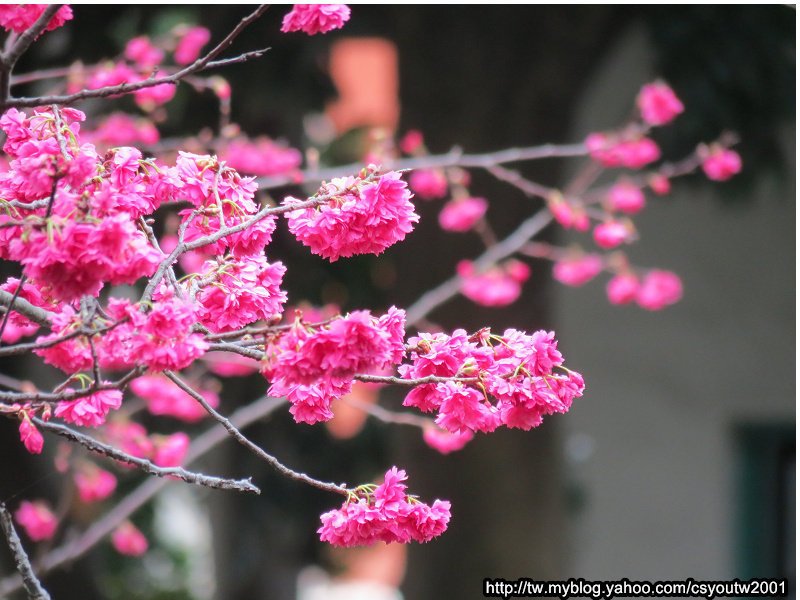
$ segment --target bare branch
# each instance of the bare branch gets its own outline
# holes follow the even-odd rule
[[[382,166],[387,169],[398,170],[410,170],[424,168],[443,168],[456,166],[466,168],[488,168],[492,166],[508,163],[560,157],[576,157],[588,155],[584,144],[557,145],[547,144],[534,147],[514,148],[483,154],[464,154],[460,148],[454,148],[446,154],[401,159],[385,162]],[[364,165],[360,163],[323,169],[313,169],[299,172],[301,182],[328,180],[340,176],[344,173],[358,172]],[[271,189],[298,184],[297,178],[293,175],[276,177],[262,177],[257,180],[261,189]]]
[[[8,102],[10,95],[10,89],[11,75],[14,67],[19,59],[42,33],[63,4],[53,4],[48,6],[34,23],[14,41],[13,45],[0,55],[0,104],[3,110],[11,106]]]
[[[18,297],[14,301],[14,295],[1,289],[0,291],[0,305],[7,307],[13,305],[13,310],[23,315],[38,324],[49,328],[54,314],[51,312],[33,305],[26,300]]]
[[[50,104],[68,105],[80,100],[92,98],[99,98],[124,94],[159,85],[166,84],[176,85],[183,79],[188,76],[216,66],[230,63],[225,60],[219,61],[216,65],[213,60],[222,52],[227,49],[246,27],[256,20],[268,9],[270,5],[260,5],[257,9],[240,21],[236,26],[221,42],[205,55],[186,67],[168,76],[147,79],[142,81],[98,88],[93,90],[85,89],[72,94],[36,97],[8,98],[5,107],[29,107]],[[260,56],[264,51],[254,51]]]
[[[240,480],[226,479],[188,471],[180,467],[160,467],[145,459],[133,456],[73,429],[61,424],[43,421],[37,417],[32,420],[37,427],[63,437],[79,444],[93,452],[137,467],[146,473],[160,477],[176,477],[193,484],[218,489],[234,490],[244,492],[253,492],[260,495],[260,489],[253,484],[250,479]]]
[[[13,555],[17,569],[21,576],[23,584],[30,600],[50,600],[50,595],[42,586],[35,574],[20,539],[15,530],[12,517],[4,503],[0,503],[0,524],[8,541],[8,545]]]
[[[349,492],[345,484],[337,484],[319,481],[303,473],[295,471],[285,466],[276,458],[245,437],[233,423],[210,406],[204,398],[174,373],[170,371],[164,371],[164,374],[184,391],[200,403],[209,414],[223,426],[234,439],[270,465],[283,475],[293,480],[305,483],[322,490],[347,496]]]

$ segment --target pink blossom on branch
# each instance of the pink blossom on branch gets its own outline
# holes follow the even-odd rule
[[[358,487],[340,509],[329,511],[321,516],[322,525],[318,530],[321,540],[341,547],[370,545],[377,542],[392,543],[427,542],[440,535],[446,530],[451,517],[449,501],[436,500],[430,506],[406,494],[406,485],[401,483],[407,479],[405,471],[393,467],[384,475],[384,482],[378,486],[367,485]]]
[[[32,454],[41,454],[44,442],[43,437],[31,420],[26,411],[21,411],[22,420],[19,426],[19,430],[20,440],[24,445],[27,451]]]
[[[650,125],[659,126],[669,123],[684,110],[683,104],[668,85],[662,81],[657,81],[643,86],[637,98],[637,105],[645,122]]]
[[[653,311],[662,309],[679,301],[683,294],[682,282],[677,275],[669,271],[653,270],[646,274],[640,288],[637,293],[636,300],[641,307]]]
[[[133,525],[130,521],[126,521],[112,533],[112,543],[114,547],[120,554],[132,556],[141,556],[148,550],[148,544],[147,540],[140,530]]]
[[[439,215],[439,223],[442,228],[447,231],[458,232],[465,232],[470,230],[484,215],[488,208],[488,203],[486,199],[474,197],[475,198],[465,198],[452,200],[445,205]]]
[[[183,26],[176,29],[174,32],[180,36],[174,52],[174,60],[179,65],[187,65],[195,61],[199,57],[201,49],[210,39],[211,35],[208,29],[199,26],[187,28]]]
[[[412,196],[398,172],[391,172],[378,176],[376,167],[370,167],[365,179],[352,177],[335,179],[321,188],[319,194],[330,198],[321,206],[295,210],[286,213],[290,231],[315,254],[334,262],[340,258],[361,254],[380,254],[387,248],[404,239],[419,219],[410,200]],[[288,196],[283,204],[290,206],[300,200]]]
[[[310,36],[319,33],[326,33],[332,30],[341,28],[350,18],[350,8],[344,4],[295,4],[289,13],[284,16],[281,29],[283,33],[302,31]]]
[[[54,410],[54,416],[74,425],[93,427],[98,427],[104,423],[107,415],[111,410],[120,409],[122,398],[122,392],[116,389],[99,391],[89,395],[70,401],[60,401]]]
[[[447,195],[449,187],[448,179],[443,171],[439,169],[419,169],[412,172],[409,178],[409,185],[414,192],[421,198],[425,200],[430,200],[443,198]]]
[[[47,7],[47,4],[9,4],[0,7],[0,25],[7,31],[11,31],[21,34],[31,27],[42,14]],[[60,8],[53,17],[45,29],[45,31],[51,31],[64,25],[67,21],[72,19],[73,15],[72,11],[69,5],[65,5]]]
[[[596,254],[587,254],[557,261],[553,268],[553,275],[556,280],[563,284],[576,287],[583,285],[592,279],[603,270],[604,266],[602,258]]]
[[[78,468],[74,475],[74,480],[78,493],[79,499],[83,502],[87,503],[100,501],[106,499],[115,491],[117,484],[117,479],[113,474],[98,467],[90,463],[85,463]]]
[[[714,181],[726,181],[741,171],[742,165],[741,157],[735,151],[717,146],[712,146],[711,150],[706,150],[703,157],[702,168],[708,178]]]
[[[472,262],[463,259],[457,266],[457,274],[462,278],[461,289],[462,294],[474,302],[484,306],[506,306],[517,300],[522,292],[522,284],[530,277],[530,270],[525,264],[515,260],[511,260],[482,272],[476,271]]]
[[[52,538],[58,526],[58,522],[56,517],[50,509],[46,502],[42,501],[22,501],[14,516],[16,520],[23,528],[30,539],[34,541],[40,541]]]

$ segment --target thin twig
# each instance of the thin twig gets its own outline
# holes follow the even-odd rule
[[[547,144],[521,148],[513,148],[482,154],[466,154],[458,147],[445,154],[385,161],[382,166],[386,169],[399,170],[410,170],[424,168],[441,168],[458,166],[465,168],[487,168],[495,165],[549,158],[586,156],[587,152],[585,144],[574,144],[562,145]],[[309,169],[292,175],[265,177],[257,179],[260,189],[271,189],[297,184],[298,179],[302,182],[327,180],[338,177],[345,173],[357,172],[365,166],[361,163],[321,169]]]
[[[222,66],[230,63],[226,60],[214,62],[215,58],[223,51],[228,48],[244,29],[257,19],[268,9],[270,5],[260,5],[255,11],[241,20],[236,26],[221,42],[205,55],[190,65],[168,76],[153,78],[137,82],[103,87],[91,90],[85,89],[72,94],[35,97],[7,98],[5,107],[27,107],[51,104],[68,105],[80,100],[120,95],[164,84],[176,85],[184,78],[192,74],[217,66]],[[264,51],[255,51],[260,56]]]
[[[184,391],[198,401],[209,414],[222,425],[234,439],[270,465],[283,475],[293,480],[305,483],[322,490],[347,496],[349,492],[345,484],[336,484],[317,480],[304,473],[292,470],[284,465],[276,458],[265,451],[242,434],[236,426],[228,419],[211,407],[205,399],[173,372],[164,370],[164,374]]]
[[[4,503],[0,503],[0,524],[8,541],[8,545],[13,555],[17,569],[21,576],[23,584],[30,600],[50,600],[50,594],[45,590],[36,576],[18,535],[14,527],[12,517]]]
[[[32,418],[35,425],[44,430],[56,434],[81,445],[94,453],[135,466],[146,473],[160,477],[176,477],[184,481],[198,485],[218,489],[233,490],[260,494],[259,488],[254,485],[250,478],[239,480],[221,478],[188,471],[180,467],[160,467],[148,460],[131,455],[62,424],[44,421],[38,418]]]

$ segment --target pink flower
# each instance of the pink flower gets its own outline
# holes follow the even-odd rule
[[[608,282],[606,290],[609,301],[613,304],[618,305],[629,303],[636,299],[638,293],[640,288],[640,283],[638,279],[635,275],[628,273],[621,273],[616,275]]]
[[[642,210],[645,205],[645,197],[640,187],[625,179],[622,179],[613,185],[609,191],[608,200],[610,206],[612,210],[630,214],[634,214]]]
[[[319,207],[295,210],[286,213],[290,231],[314,253],[334,262],[340,258],[361,254],[380,254],[387,248],[404,239],[419,219],[410,200],[412,196],[397,172],[390,172],[380,176],[376,182],[373,170],[365,179],[346,178],[335,179],[320,190],[319,195],[331,196],[329,201]],[[283,203],[289,205],[299,201],[289,196]]]
[[[21,411],[20,415],[24,415],[19,427],[20,440],[25,446],[29,453],[34,454],[41,454],[44,442],[43,437],[31,420],[27,412]]]
[[[564,200],[561,199],[548,202],[548,207],[558,223],[567,229],[573,228],[578,231],[588,231],[590,224],[588,216],[581,206],[575,206]]]
[[[488,207],[488,202],[483,198],[464,198],[460,199],[452,200],[445,205],[439,215],[439,223],[443,230],[456,232],[464,232],[470,230],[484,215]]]
[[[23,527],[29,538],[34,541],[40,541],[52,538],[58,526],[56,517],[44,501],[23,501],[18,509],[15,513],[15,518],[18,524]]]
[[[33,25],[43,13],[47,5],[43,4],[23,4],[13,5],[9,4],[0,7],[0,25],[7,31],[13,31],[19,34],[23,33]],[[44,31],[51,31],[63,25],[67,21],[72,19],[73,15],[71,8],[67,5],[60,8],[53,17]]]
[[[657,195],[661,196],[669,194],[671,188],[671,184],[669,178],[659,173],[655,173],[649,178],[648,183],[653,192]]]
[[[522,284],[531,275],[528,266],[518,261],[509,261],[503,265],[497,266],[483,272],[476,272],[472,263],[466,260],[461,260],[457,266],[457,274],[462,277],[461,290],[462,294],[474,302],[484,306],[505,306],[511,304],[519,298],[522,290]]]
[[[177,85],[169,83],[164,83],[144,88],[138,90],[133,93],[134,99],[137,105],[145,111],[151,111],[155,108],[168,102],[174,97],[177,90]]]
[[[321,516],[322,525],[318,530],[321,540],[342,547],[369,545],[380,541],[385,543],[427,542],[445,532],[451,516],[449,502],[437,500],[430,506],[408,496],[405,491],[407,487],[402,483],[407,477],[405,472],[394,467],[385,473],[384,483],[378,486],[362,486],[349,495],[347,500],[340,509],[330,511]]]
[[[461,450],[467,443],[473,439],[474,433],[470,431],[455,434],[435,426],[424,428],[423,435],[423,439],[427,445],[433,448],[443,454],[448,454],[455,451]]]
[[[196,313],[199,321],[215,333],[235,330],[260,320],[269,320],[280,315],[287,297],[285,292],[279,288],[286,270],[281,262],[267,263],[266,256],[262,255],[237,259],[230,258],[221,264],[209,262],[203,277],[213,276],[207,285],[201,289],[196,298],[197,302]]]
[[[653,270],[646,275],[638,292],[636,299],[637,303],[643,308],[654,311],[659,310],[680,300],[683,292],[681,279],[674,273],[667,271]]]
[[[592,133],[587,138],[585,143],[592,159],[607,167],[625,167],[633,169],[638,169],[660,158],[660,149],[654,141],[646,137],[634,138],[620,138],[602,133]]]
[[[132,556],[139,556],[144,554],[148,548],[148,544],[147,540],[140,530],[135,527],[131,522],[126,521],[116,529],[112,534],[112,543],[114,547],[120,554]]]
[[[574,258],[570,258],[556,262],[553,269],[553,275],[555,279],[563,284],[571,286],[579,286],[583,285],[592,279],[603,270],[603,261],[601,257],[595,254],[586,254]]]
[[[410,155],[415,153],[415,151],[422,147],[424,142],[422,133],[418,130],[409,130],[402,138],[399,142],[399,147],[402,152]]]
[[[125,58],[133,62],[138,66],[145,69],[151,68],[160,64],[163,59],[163,51],[153,45],[147,36],[139,36],[131,39],[127,42],[124,53]]]
[[[107,415],[110,411],[119,409],[121,405],[122,393],[116,389],[99,391],[71,401],[60,401],[54,412],[55,416],[67,422],[81,426],[96,427],[103,424]]]
[[[211,352],[204,355],[203,359],[209,371],[221,377],[233,377],[246,376],[259,371],[259,365],[256,360],[242,356],[238,354],[225,352]]]
[[[115,491],[117,484],[117,479],[113,474],[97,467],[90,463],[85,463],[74,473],[74,479],[80,500],[87,503],[99,501],[106,499]]]
[[[631,238],[631,232],[628,226],[624,223],[617,221],[607,221],[597,225],[594,230],[593,235],[595,241],[598,246],[604,249],[609,249],[614,248],[627,241]]]
[[[649,125],[658,126],[664,125],[670,122],[679,114],[683,112],[684,106],[669,86],[661,80],[656,82],[644,85],[637,98],[637,105],[640,109],[643,120]]]
[[[289,13],[285,15],[282,24],[281,31],[285,33],[290,32],[302,31],[310,35],[321,33],[326,33],[332,30],[341,28],[350,18],[350,8],[343,4],[321,4],[317,5],[301,4],[295,4]]]
[[[443,198],[447,195],[449,186],[447,178],[444,172],[438,169],[419,169],[412,172],[409,179],[409,185],[414,192],[422,199],[429,200]]]
[[[718,146],[713,146],[703,159],[702,168],[708,178],[715,181],[724,181],[729,179],[741,171],[742,163],[740,155],[732,150],[723,148]]]
[[[206,45],[210,39],[211,35],[209,30],[203,27],[196,26],[185,29],[179,32],[181,36],[177,44],[174,54],[174,59],[177,65],[187,65],[195,61],[199,56],[202,47]]]
[[[146,401],[148,410],[151,414],[171,416],[186,422],[196,422],[209,415],[200,403],[165,377],[160,375],[147,375],[133,380],[130,385],[131,390]],[[216,408],[219,404],[219,397],[214,391],[199,389],[200,394],[211,407]]]
[[[156,144],[160,138],[159,132],[150,120],[144,119],[136,119],[124,113],[112,113],[101,122],[97,129],[85,135],[93,142],[114,147],[140,143],[147,145]]]
[[[242,139],[231,140],[223,149],[220,154],[220,159],[225,161],[231,167],[243,173],[252,175],[265,176],[277,175],[290,173],[299,168],[302,162],[302,155],[299,150],[275,142],[266,137],[260,137],[252,140]]]
[[[155,453],[152,461],[158,466],[163,467],[177,467],[181,465],[189,448],[190,438],[186,433],[178,432],[169,436],[155,436]]]

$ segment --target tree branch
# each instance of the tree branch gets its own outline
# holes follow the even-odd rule
[[[276,458],[245,437],[233,423],[210,406],[204,398],[174,373],[170,371],[164,371],[164,374],[184,391],[198,401],[209,414],[222,425],[233,438],[283,475],[293,480],[305,483],[321,490],[348,496],[348,488],[343,484],[337,484],[319,481],[303,473],[295,471],[285,466]]]
[[[251,479],[237,480],[221,478],[188,471],[180,467],[160,467],[148,460],[131,455],[66,426],[61,424],[43,421],[38,418],[32,418],[35,425],[44,430],[58,435],[83,446],[92,452],[122,462],[135,466],[146,473],[160,477],[176,477],[186,482],[216,489],[232,490],[260,494],[259,488],[252,484]]]
[[[183,78],[213,67],[228,64],[234,59],[221,60],[216,64],[212,61],[223,51],[228,48],[244,29],[257,19],[268,9],[270,5],[260,5],[255,11],[241,20],[236,26],[221,42],[205,55],[190,65],[170,75],[158,78],[152,78],[142,81],[98,88],[93,90],[85,89],[72,94],[35,97],[8,98],[5,107],[29,107],[50,104],[68,105],[80,100],[92,98],[99,98],[130,93],[143,89],[164,84],[178,84]],[[259,50],[249,54],[262,55],[263,51]]]
[[[23,584],[30,600],[50,600],[50,595],[42,586],[35,574],[20,539],[15,530],[12,517],[4,503],[0,503],[0,524],[8,541],[8,545],[13,555],[17,569],[21,576]]]

